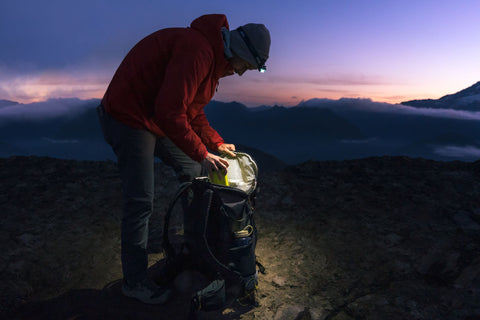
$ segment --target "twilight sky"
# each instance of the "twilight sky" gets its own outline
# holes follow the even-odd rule
[[[198,16],[209,13],[225,13],[232,29],[249,22],[264,23],[271,31],[272,45],[265,75],[254,71],[221,79],[219,90],[213,99],[222,101],[238,101],[249,106],[278,104],[290,106],[311,98],[370,98],[375,101],[394,103],[412,99],[435,98],[464,89],[480,80],[480,0],[428,0],[410,1],[388,0],[336,0],[270,1],[180,0],[170,1],[148,0],[1,0],[0,8],[0,98],[26,103],[64,97],[101,98],[118,65],[132,46],[146,35],[164,27],[185,27]]]

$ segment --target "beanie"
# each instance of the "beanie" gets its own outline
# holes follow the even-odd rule
[[[262,61],[266,61],[269,56],[269,51],[271,40],[269,30],[262,24],[249,23],[241,27],[245,33],[251,44],[254,48]],[[230,32],[230,48],[234,54],[250,63],[253,66],[257,68],[260,67],[257,62],[254,56],[248,47],[237,28]]]

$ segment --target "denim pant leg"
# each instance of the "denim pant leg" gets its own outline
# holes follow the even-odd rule
[[[192,181],[195,178],[206,174],[206,170],[197,162],[193,160],[181,150],[167,137],[157,138],[155,154],[164,163],[172,167],[176,174],[177,178],[180,183]],[[184,212],[186,213],[189,204],[192,199],[193,193],[182,197],[181,201]]]
[[[188,156],[173,143],[169,138],[165,137],[159,137],[156,142],[155,155],[157,157],[164,163],[169,166],[173,168],[176,174],[177,178],[179,182],[186,182],[191,181],[195,178],[206,174],[206,173],[202,166],[197,162],[193,160]]]
[[[147,276],[148,258],[147,251],[149,219],[153,210],[154,184],[154,153],[156,141],[156,136],[146,130],[132,128],[119,122],[107,114],[99,114],[102,128],[106,140],[112,147],[117,157],[124,198],[121,228],[121,257],[124,280],[131,283],[143,280]]]

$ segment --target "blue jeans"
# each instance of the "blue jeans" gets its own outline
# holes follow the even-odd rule
[[[202,174],[202,168],[200,164],[189,157],[170,140],[166,137],[158,137],[149,131],[130,127],[116,120],[104,111],[103,106],[97,108],[100,123],[105,140],[112,147],[117,158],[123,192],[123,212],[121,226],[121,256],[124,279],[128,284],[143,280],[147,275],[148,259],[147,252],[149,219],[153,210],[154,190],[154,157],[157,157],[175,170],[177,177],[180,182],[190,181]]]

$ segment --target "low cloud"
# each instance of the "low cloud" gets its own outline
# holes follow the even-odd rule
[[[54,144],[75,144],[80,142],[79,140],[75,139],[61,139],[63,140],[56,139],[52,139],[47,137],[43,137],[43,140],[47,141]]]
[[[355,111],[374,112],[420,115],[434,117],[448,118],[470,120],[480,120],[480,112],[466,111],[462,110],[446,109],[420,108],[398,104],[392,104],[381,102],[375,102],[370,99],[348,98],[343,98],[338,100],[324,99],[311,99],[300,103],[299,106],[326,108],[336,111],[343,112]]]
[[[454,158],[476,158],[480,159],[480,148],[473,146],[443,146],[441,147],[437,147],[434,152],[439,155]]]
[[[449,118],[471,120],[480,120],[480,112],[467,111],[463,110],[445,109],[421,108],[417,108],[408,106],[400,105],[395,105],[398,109],[403,110],[399,112],[414,114],[417,114],[426,116],[437,117]]]
[[[64,68],[64,69],[40,71],[31,69],[29,73],[20,72],[4,66],[0,66],[0,99],[4,99],[16,101],[22,103],[28,103],[48,100],[48,99],[76,97],[82,99],[88,99],[94,97],[101,97],[105,91],[112,74],[112,72],[103,68],[94,68],[94,63],[86,65]]]
[[[26,104],[21,104],[9,106],[0,109],[0,126],[13,120],[34,120],[54,118],[60,116],[74,116],[82,112],[91,107],[91,104],[87,101],[74,98],[68,99],[52,99],[42,102]]]

